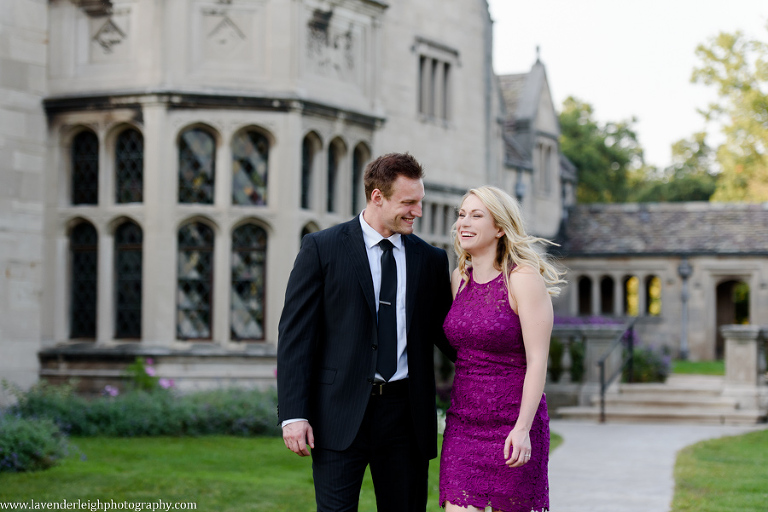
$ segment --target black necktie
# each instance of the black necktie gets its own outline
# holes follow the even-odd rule
[[[393,251],[394,246],[388,239],[382,239],[379,244],[382,250],[381,263],[381,284],[379,296],[378,325],[378,336],[379,350],[377,368],[378,373],[387,381],[394,375],[397,367],[397,330],[396,307],[397,285],[397,269]]]

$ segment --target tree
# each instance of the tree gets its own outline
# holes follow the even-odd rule
[[[562,153],[577,167],[577,201],[581,203],[604,202],[624,202],[628,200],[630,192],[629,172],[634,168],[639,168],[642,164],[642,149],[633,130],[634,119],[627,122],[609,122],[602,126],[595,120],[592,106],[573,97],[568,97],[563,104],[563,110],[559,117],[561,132],[560,144]]]
[[[711,105],[701,112],[708,121],[721,121],[725,141],[717,150],[717,161],[722,169],[712,201],[740,201],[759,202],[768,201],[768,44],[755,40],[749,40],[740,31],[732,34],[722,33],[708,41],[708,45],[697,46],[696,54],[703,64],[693,71],[692,82],[699,82],[716,87],[720,102]]]
[[[714,151],[706,144],[706,132],[695,133],[690,139],[681,139],[672,145],[672,165],[659,173],[654,169],[648,170],[640,176],[634,179],[635,185],[629,199],[639,202],[708,201],[716,190],[717,177],[709,171],[713,167]]]

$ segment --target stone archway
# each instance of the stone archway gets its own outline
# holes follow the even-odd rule
[[[729,279],[718,284],[716,288],[716,334],[715,355],[718,360],[724,358],[724,340],[720,332],[721,325],[736,324],[749,324],[749,306],[750,292],[749,285],[744,281],[733,279]]]

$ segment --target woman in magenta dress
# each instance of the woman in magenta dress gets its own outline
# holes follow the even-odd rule
[[[459,264],[452,276],[454,302],[444,324],[446,335],[458,353],[450,406],[448,410],[440,466],[440,504],[448,511],[492,509],[507,512],[547,511],[549,507],[548,477],[549,419],[543,392],[553,318],[550,296],[558,294],[562,274],[534,248],[535,244],[548,241],[526,235],[517,202],[505,192],[492,186],[469,190],[462,202],[455,228],[455,247]]]

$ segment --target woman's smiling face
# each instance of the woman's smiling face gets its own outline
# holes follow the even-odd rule
[[[495,225],[493,218],[487,208],[477,196],[470,194],[463,202],[459,211],[457,222],[457,234],[461,247],[471,255],[491,250],[495,253],[499,238],[503,235],[503,231]]]

